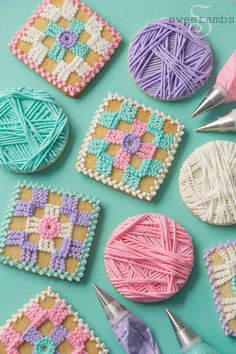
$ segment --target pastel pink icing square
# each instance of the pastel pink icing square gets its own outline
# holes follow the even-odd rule
[[[148,158],[152,159],[157,149],[153,144],[147,143],[142,143],[140,147],[138,152],[136,153],[139,157],[144,158]]]
[[[139,121],[136,119],[135,119],[132,125],[130,132],[133,133],[134,133],[141,137],[145,134],[146,130],[146,123]]]
[[[129,163],[131,159],[131,155],[127,152],[123,150],[120,150],[117,154],[115,160],[114,167],[115,167],[119,169],[126,169],[129,165]]]
[[[119,144],[119,145],[121,144],[123,139],[123,134],[124,136],[123,132],[115,129],[109,129],[106,134],[105,139],[107,141],[110,143],[115,144]]]

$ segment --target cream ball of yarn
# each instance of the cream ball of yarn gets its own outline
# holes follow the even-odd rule
[[[179,180],[179,190],[183,201],[192,212],[203,221],[211,224],[220,225],[231,225],[236,223],[236,143],[228,141],[212,141],[196,149],[185,161],[180,171]]]

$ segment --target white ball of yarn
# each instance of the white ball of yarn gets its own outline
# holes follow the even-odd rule
[[[236,223],[236,144],[229,141],[214,141],[206,144],[195,150],[185,161],[180,171],[179,180],[179,190],[183,201],[192,212],[203,221],[211,224],[220,225],[231,225]]]

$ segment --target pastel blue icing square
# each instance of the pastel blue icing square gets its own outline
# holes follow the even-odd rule
[[[84,23],[79,20],[75,18],[71,21],[70,28],[73,32],[74,33],[78,36],[81,34],[85,27]]]
[[[113,112],[105,111],[101,116],[98,124],[105,127],[110,129],[114,128],[118,128],[117,127],[120,121],[120,119],[117,112]]]
[[[96,171],[105,177],[111,176],[110,175],[112,171],[113,167],[113,166],[115,159],[114,157],[106,153],[101,153],[98,159],[96,166]]]
[[[140,180],[141,179],[140,177],[139,170],[138,170],[132,166],[128,166],[126,170],[124,175],[123,180],[130,188],[135,188],[136,190],[139,186]]]
[[[170,134],[167,134],[163,132],[161,132],[155,137],[152,143],[158,147],[168,151],[171,150],[171,145],[173,144],[174,140],[174,136]]]
[[[149,119],[149,121],[146,128],[149,133],[155,136],[159,134],[162,130],[164,125],[164,120],[157,115],[156,114],[152,114]]]
[[[60,62],[64,57],[66,53],[66,50],[63,48],[57,43],[55,43],[48,52],[47,55],[50,58],[57,62]]]
[[[79,41],[70,49],[75,55],[76,55],[82,58],[84,58],[87,54],[89,50],[89,49],[88,45]]]
[[[57,22],[51,21],[48,25],[44,30],[44,31],[46,35],[56,39],[56,38],[63,30],[63,28],[56,23]]]
[[[96,155],[98,158],[101,154],[101,153],[105,152],[109,144],[109,143],[103,140],[95,138],[90,141],[88,148],[88,153]]]
[[[149,159],[145,159],[142,163],[139,170],[140,176],[144,177],[147,176],[156,177],[160,172],[163,169],[163,165],[161,161],[157,160]]]
[[[121,120],[125,121],[129,123],[133,123],[134,120],[138,109],[138,107],[129,103],[130,102],[123,102],[121,105],[120,110],[118,112],[120,119]]]

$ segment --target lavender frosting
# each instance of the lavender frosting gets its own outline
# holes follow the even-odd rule
[[[131,313],[129,313],[119,321],[112,325],[112,328],[118,340],[121,344],[125,350],[127,354],[161,354],[160,350],[155,342],[153,338],[150,330],[145,323]]]
[[[75,33],[73,31],[66,29],[60,33],[58,37],[58,41],[61,46],[66,49],[68,49],[74,46],[77,41],[77,37]]]
[[[211,73],[213,64],[213,55],[209,43],[196,28],[187,23],[169,18],[161,18],[163,19],[155,20],[148,24],[137,33],[131,41],[128,52],[128,63],[130,72],[134,80],[139,87],[149,95],[155,98],[163,100],[176,100],[191,96],[207,81]]]

